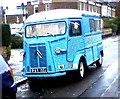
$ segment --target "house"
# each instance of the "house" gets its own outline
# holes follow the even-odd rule
[[[119,1],[116,6],[116,16],[119,16],[120,18],[120,1]]]
[[[73,0],[75,1],[71,0],[33,0],[35,1],[31,1],[27,2],[27,5],[22,4],[21,6],[17,6],[16,9],[12,10],[14,11],[6,12],[5,17],[6,23],[12,23],[10,24],[17,23],[23,23],[26,18],[30,15],[34,13],[37,13],[41,11],[48,10],[56,9],[67,8],[77,9],[82,10],[86,10],[92,12],[96,12],[100,14],[101,16],[110,17],[115,17],[115,9],[110,7],[110,6],[105,5],[100,3],[101,2],[93,2],[93,0]]]

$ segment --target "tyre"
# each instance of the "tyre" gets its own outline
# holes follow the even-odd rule
[[[77,72],[79,79],[83,79],[85,75],[87,70],[87,66],[85,61],[81,59],[79,63],[78,71]]]
[[[96,65],[97,67],[101,67],[103,62],[103,58],[101,54],[100,53],[100,57],[99,60],[96,61]]]

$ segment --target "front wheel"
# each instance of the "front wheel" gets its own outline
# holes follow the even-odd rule
[[[96,65],[97,67],[101,67],[103,62],[103,58],[101,54],[100,53],[100,57],[99,60],[96,61]]]

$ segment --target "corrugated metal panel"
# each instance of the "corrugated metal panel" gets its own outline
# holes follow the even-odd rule
[[[36,51],[36,47],[35,46],[31,46],[30,49],[30,61],[31,67],[38,67],[38,61]]]
[[[39,57],[39,61],[40,67],[46,67],[47,65],[47,60],[46,56],[47,58],[46,53],[46,47],[44,46],[38,46],[38,49],[41,53],[41,57]]]
[[[30,63],[32,68],[37,67],[46,67],[47,65],[47,60],[46,56],[47,58],[46,53],[46,47],[42,45],[37,45],[39,46],[30,46]],[[39,53],[40,53],[40,54],[39,55]]]

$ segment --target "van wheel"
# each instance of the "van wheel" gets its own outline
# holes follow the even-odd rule
[[[82,79],[83,79],[86,73],[87,67],[85,61],[81,60],[80,60],[78,69],[77,73],[79,78]]]
[[[103,62],[103,58],[101,54],[100,53],[100,57],[99,60],[96,61],[96,65],[97,67],[101,67]]]

